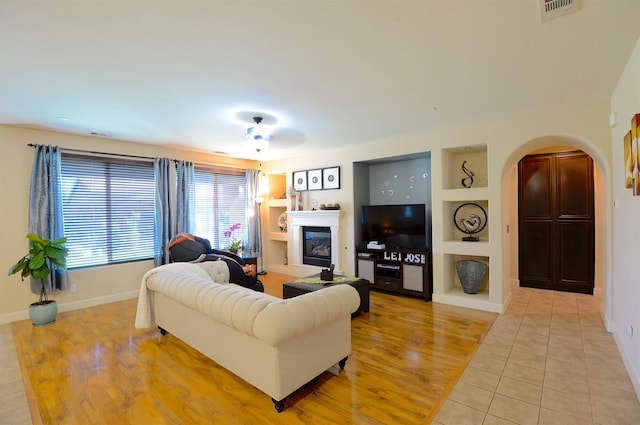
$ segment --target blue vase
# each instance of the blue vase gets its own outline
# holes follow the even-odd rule
[[[42,303],[37,302],[33,303],[29,306],[29,316],[34,326],[39,326],[48,324],[53,322],[56,320],[57,312],[57,304],[55,300],[50,300]]]

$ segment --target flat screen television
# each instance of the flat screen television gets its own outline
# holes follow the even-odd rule
[[[426,249],[426,235],[425,204],[403,204],[401,205],[368,205],[362,206],[361,215],[362,240],[365,245],[373,240],[381,244],[385,244],[387,249]]]

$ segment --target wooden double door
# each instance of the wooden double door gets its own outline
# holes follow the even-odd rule
[[[519,163],[519,196],[519,278],[521,286],[591,294],[594,286],[595,238],[594,210],[593,160],[583,152],[579,151],[525,156]]]

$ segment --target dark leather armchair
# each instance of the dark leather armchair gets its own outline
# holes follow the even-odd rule
[[[240,256],[225,250],[212,249],[209,240],[186,233],[181,233],[172,238],[167,247],[170,262],[193,262],[214,261],[221,260],[226,262],[229,268],[230,276],[230,282],[240,285],[259,292],[264,292],[264,287],[261,281],[256,277],[255,270],[251,273],[245,272],[246,265]]]

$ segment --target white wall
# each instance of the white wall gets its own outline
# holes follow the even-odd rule
[[[609,299],[610,305],[610,328],[613,333],[636,391],[640,395],[640,229],[640,196],[633,196],[632,189],[625,189],[624,169],[623,137],[631,128],[631,119],[634,114],[640,113],[640,38],[611,98],[611,110],[615,115],[617,124],[611,129],[612,139],[611,145],[613,165],[613,196],[619,206],[613,209],[613,286]],[[623,329],[628,325],[633,326],[634,336],[628,336]]]
[[[0,298],[0,324],[28,318],[28,305],[37,300],[37,296],[31,293],[26,282],[21,282],[19,275],[6,276],[8,269],[28,251],[27,239],[28,199],[31,170],[34,151],[27,143],[54,145],[69,148],[155,157],[160,156],[189,160],[199,163],[232,166],[240,168],[257,168],[255,161],[232,160],[226,158],[150,145],[122,142],[113,140],[0,125],[0,150],[2,157],[2,166],[0,170],[0,222],[2,226],[2,236],[0,246],[0,287],[2,291]],[[153,261],[140,261],[131,263],[73,270],[69,273],[70,282],[76,285],[77,291],[73,293],[67,291],[54,293],[53,297],[58,302],[60,312],[137,296],[142,275],[153,266]]]

